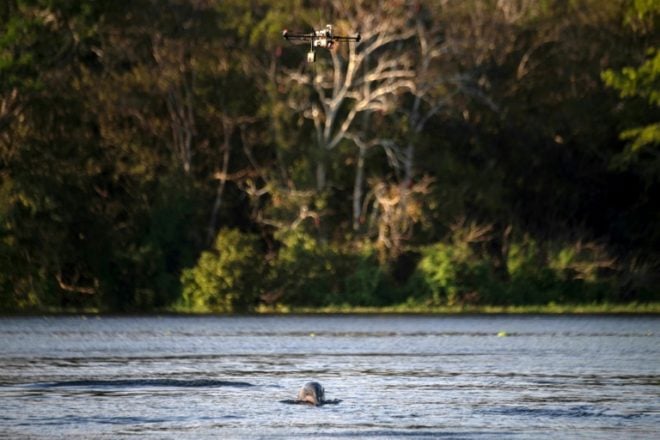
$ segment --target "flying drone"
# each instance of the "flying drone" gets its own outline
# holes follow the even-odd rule
[[[331,49],[335,43],[348,42],[353,41],[357,43],[362,39],[359,33],[355,36],[342,36],[334,35],[332,25],[328,24],[324,29],[312,32],[313,33],[292,33],[285,29],[282,34],[287,41],[306,41],[310,42],[310,49],[307,55],[307,61],[311,63],[315,62],[316,56],[315,49],[320,47],[321,48]]]

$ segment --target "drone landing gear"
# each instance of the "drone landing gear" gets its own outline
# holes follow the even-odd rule
[[[314,63],[316,58],[316,54],[315,51],[311,50],[307,53],[307,62],[310,63]]]

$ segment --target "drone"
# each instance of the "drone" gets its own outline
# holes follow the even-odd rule
[[[315,63],[316,57],[315,48],[323,48],[330,49],[337,43],[353,41],[357,43],[362,39],[359,33],[355,36],[342,36],[334,35],[332,25],[328,24],[324,29],[312,32],[313,33],[292,33],[285,29],[282,34],[287,41],[310,41],[310,49],[307,55],[307,63]]]

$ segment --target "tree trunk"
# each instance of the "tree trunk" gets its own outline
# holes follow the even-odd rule
[[[366,147],[362,146],[359,146],[358,157],[356,167],[356,172],[353,193],[353,230],[356,231],[360,228],[362,212],[361,214],[364,181],[364,168],[366,152]]]
[[[219,178],[219,182],[211,213],[210,219],[207,231],[207,243],[211,246],[215,238],[217,226],[217,220],[221,206],[227,179],[231,150],[230,145],[230,140],[233,129],[227,121],[223,121],[224,134],[223,151],[223,156],[221,172]]]

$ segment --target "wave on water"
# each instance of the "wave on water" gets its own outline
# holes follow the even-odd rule
[[[643,415],[642,413],[621,414],[613,413],[606,408],[601,408],[585,405],[560,408],[562,407],[552,407],[534,408],[517,406],[504,408],[499,408],[481,411],[481,412],[486,413],[509,416],[527,416],[545,418],[574,418],[593,417],[622,418],[627,419],[639,417]]]
[[[181,388],[202,388],[225,387],[250,387],[255,385],[247,382],[206,379],[120,379],[98,380],[88,380],[77,380],[50,382],[30,384],[28,386],[39,388],[59,388],[74,387],[78,388],[82,387],[91,388],[105,388],[109,387],[116,388],[166,387]]]

